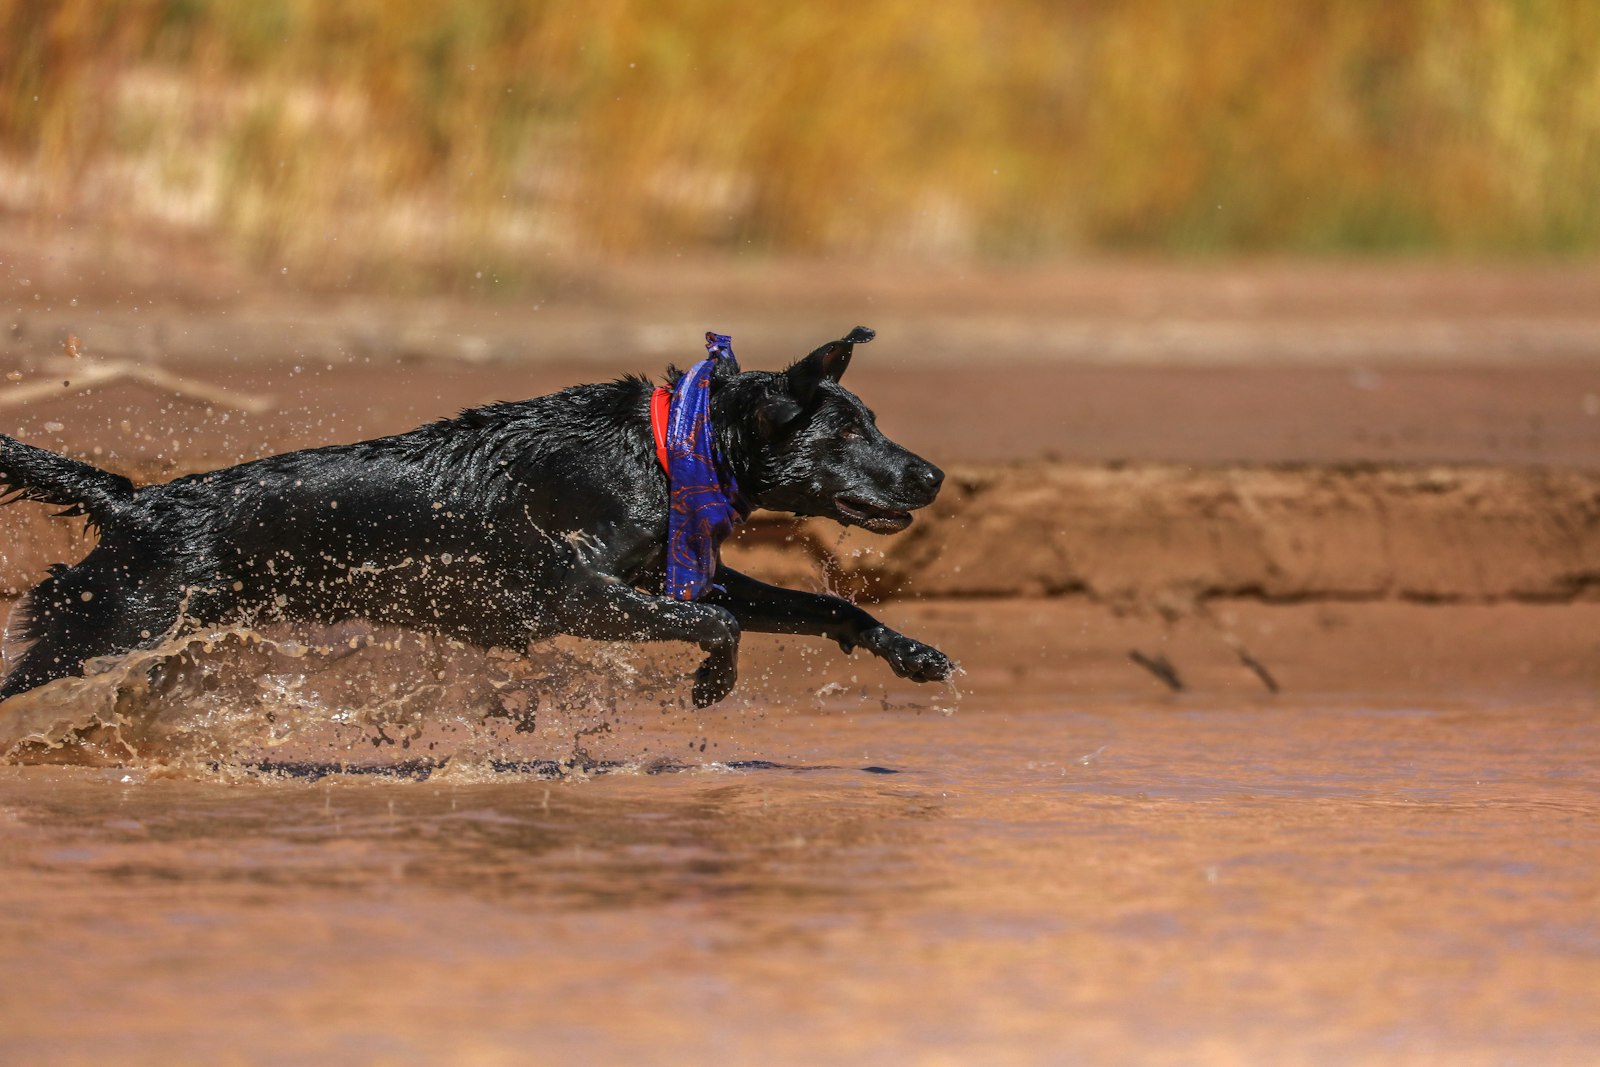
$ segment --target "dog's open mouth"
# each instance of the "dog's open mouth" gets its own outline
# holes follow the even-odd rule
[[[856,525],[874,533],[895,533],[908,527],[913,519],[908,511],[896,510],[841,496],[835,498],[834,505],[842,519],[849,525]]]

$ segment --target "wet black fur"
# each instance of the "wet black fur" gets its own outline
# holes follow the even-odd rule
[[[139,489],[119,476],[0,435],[0,482],[18,498],[55,504],[99,527],[99,544],[76,566],[57,565],[18,607],[12,630],[27,646],[0,688],[1,699],[84,670],[85,660],[155,644],[177,626],[294,620],[329,623],[354,617],[452,636],[476,645],[522,649],[534,638],[563,633],[599,639],[687,641],[708,653],[694,680],[694,700],[702,706],[721,700],[733,687],[740,630],[824,636],[883,657],[897,674],[920,681],[948,678],[953,666],[939,650],[897,633],[841,598],[777,588],[721,567],[718,591],[695,603],[662,598],[668,508],[666,478],[657,461],[649,419],[650,382],[631,377],[524,401],[492,404],[393,437],[284,454]],[[861,401],[838,384],[855,345],[871,339],[872,331],[860,327],[781,372],[722,373],[713,383],[713,422],[723,454],[750,505],[893,531],[909,522],[908,512],[933,502],[943,476],[940,470],[884,437]]]

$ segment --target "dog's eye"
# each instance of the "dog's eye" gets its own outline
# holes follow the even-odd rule
[[[847,428],[840,433],[841,439],[848,440],[856,440],[861,439],[862,435],[861,431],[855,428]]]

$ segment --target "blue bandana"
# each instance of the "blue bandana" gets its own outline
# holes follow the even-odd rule
[[[706,333],[707,358],[693,365],[675,384],[665,431],[670,502],[665,591],[672,598],[694,601],[709,589],[718,564],[720,544],[748,513],[731,472],[724,477],[720,453],[716,445],[710,414],[711,382],[720,361],[737,373],[738,367],[729,336]]]

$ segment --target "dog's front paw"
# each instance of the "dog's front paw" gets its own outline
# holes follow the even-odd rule
[[[864,634],[862,644],[887,662],[897,676],[918,682],[945,681],[955,673],[955,664],[943,653],[934,647],[884,627],[880,627]]]
[[[737,664],[740,634],[739,625],[732,613],[721,607],[711,607],[706,634],[699,645],[708,654],[695,673],[692,697],[695,706],[704,708],[719,702],[731,692],[737,679]]]
[[[692,694],[693,704],[703,709],[719,702],[732,691],[737,679],[737,661],[733,655],[711,654],[695,672]]]

